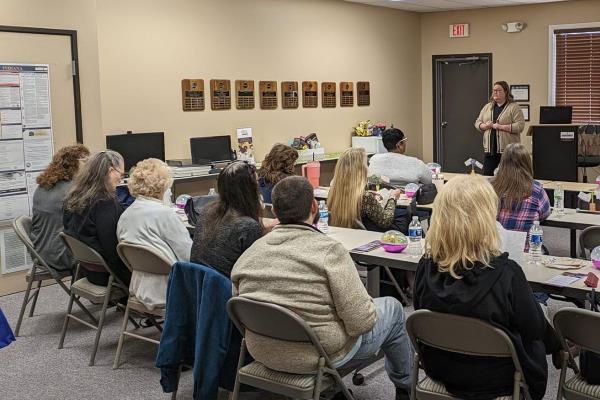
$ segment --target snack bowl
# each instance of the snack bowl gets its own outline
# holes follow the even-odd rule
[[[390,230],[383,234],[381,240],[384,251],[394,253],[399,253],[403,251],[408,245],[408,240],[405,235],[398,231],[394,230]]]

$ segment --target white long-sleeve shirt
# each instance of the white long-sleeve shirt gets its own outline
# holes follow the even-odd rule
[[[377,175],[389,177],[391,183],[397,185],[402,185],[408,183],[432,183],[432,175],[429,169],[425,163],[417,158],[398,153],[390,152],[373,155],[370,159],[369,164],[369,175]]]
[[[143,197],[139,197],[122,213],[117,226],[117,235],[120,242],[124,242],[151,247],[169,260],[173,264],[178,261],[189,261],[192,241],[184,225],[171,207],[166,206],[160,200]],[[151,309],[164,306],[166,302],[166,295],[168,276],[134,271],[132,275],[130,286],[130,292],[136,296],[144,305]]]

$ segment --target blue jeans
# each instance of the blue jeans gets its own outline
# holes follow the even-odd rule
[[[362,335],[362,341],[360,347],[352,360],[366,360],[375,356],[381,348],[385,355],[385,369],[390,379],[396,387],[409,389],[411,384],[410,380],[413,358],[413,350],[405,326],[405,318],[402,305],[399,301],[392,297],[373,298],[378,318],[376,323],[372,330]]]

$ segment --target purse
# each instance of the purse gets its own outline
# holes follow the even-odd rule
[[[433,203],[434,200],[437,194],[437,190],[436,186],[432,183],[426,184],[421,185],[415,196],[418,204],[424,205]]]
[[[204,195],[202,196],[197,196],[189,198],[185,206],[184,210],[188,219],[188,223],[193,226],[196,226],[201,209],[210,203],[219,199],[219,195]]]

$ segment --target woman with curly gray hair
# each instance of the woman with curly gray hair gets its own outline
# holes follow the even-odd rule
[[[130,193],[137,199],[123,212],[117,226],[117,234],[119,241],[153,248],[173,264],[178,261],[189,261],[192,241],[182,222],[169,205],[163,201],[165,194],[172,184],[172,175],[170,169],[164,162],[154,158],[150,158],[139,162],[131,171],[128,185]],[[138,271],[134,271],[131,278],[130,290],[149,310],[166,305],[167,275],[160,275]]]

